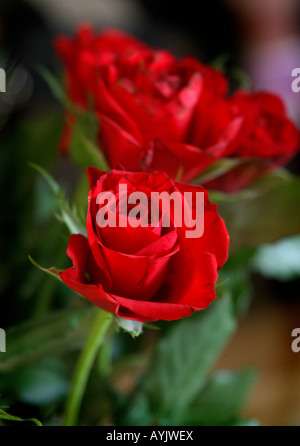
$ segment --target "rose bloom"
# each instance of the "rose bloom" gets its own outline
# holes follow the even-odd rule
[[[74,234],[70,237],[67,252],[74,265],[59,274],[64,283],[100,308],[124,318],[140,321],[173,320],[188,316],[195,311],[205,309],[215,298],[215,285],[219,270],[227,259],[229,239],[224,223],[217,211],[217,206],[209,202],[207,191],[200,186],[192,186],[173,181],[164,172],[130,172],[113,170],[105,174],[95,168],[88,168],[88,175],[90,186],[87,220],[87,237],[80,234]],[[185,221],[181,227],[174,226],[174,215],[171,207],[169,227],[164,227],[159,217],[159,224],[133,227],[112,226],[100,227],[97,223],[97,214],[100,208],[97,199],[100,193],[109,192],[115,194],[116,202],[120,204],[119,185],[127,185],[128,194],[135,192],[142,192],[150,197],[152,192],[166,192],[170,194],[177,190],[181,198],[185,192],[204,192],[204,234],[198,238],[186,238]],[[120,206],[115,206],[115,213],[122,219],[126,216],[119,214]],[[195,203],[193,200],[190,212],[194,212]],[[162,205],[161,217],[167,207]]]
[[[164,170],[174,179],[180,171],[182,181],[188,181],[221,156],[226,156],[237,143],[242,121],[237,107],[226,100],[228,85],[226,78],[221,72],[203,64],[189,56],[178,62],[168,51],[153,49],[124,33],[112,30],[95,35],[89,27],[80,27],[75,38],[60,37],[55,40],[55,48],[66,69],[66,82],[68,94],[73,103],[85,110],[88,106],[88,97],[100,121],[99,144],[103,150],[111,167],[132,170]],[[61,147],[63,152],[67,152],[71,128],[67,122]],[[68,115],[66,120],[71,121],[75,118]]]
[[[271,93],[262,92],[250,93],[240,90],[235,93],[230,100],[234,104],[240,109],[244,116],[241,142],[228,157],[235,158],[245,159],[245,163],[243,163],[232,170],[225,175],[206,185],[208,188],[220,189],[230,192],[244,188],[253,181],[274,168],[285,164],[292,158],[299,147],[299,131],[293,123],[287,116],[284,104],[279,97]]]
[[[266,93],[248,93],[240,90],[231,97],[228,92],[228,81],[222,73],[190,57],[186,57],[179,61],[167,51],[154,49],[127,34],[112,29],[96,35],[89,26],[81,26],[74,38],[60,37],[55,40],[55,48],[65,67],[67,91],[72,102],[84,110],[91,106],[99,120],[99,145],[104,152],[110,167],[135,171],[146,170],[150,171],[163,170],[173,178],[187,182],[196,178],[217,161],[223,158],[240,158],[246,162],[207,186],[227,191],[233,191],[246,186],[269,169],[285,163],[295,154],[299,144],[299,131],[288,118],[282,102],[277,96]],[[61,146],[63,152],[67,152],[74,117],[68,114]]]

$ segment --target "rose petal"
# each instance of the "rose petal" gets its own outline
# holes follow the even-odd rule
[[[179,173],[181,176],[181,180],[187,182],[195,177],[211,164],[216,161],[216,158],[208,152],[197,147],[191,145],[169,141],[164,141],[156,139],[152,142],[151,153],[151,157],[146,159],[148,165],[147,169],[151,171],[160,170],[164,170],[171,178],[176,179]]]
[[[214,286],[217,276],[215,257],[208,254],[200,254],[196,263],[187,259],[187,263],[183,264],[176,264],[169,276],[169,283],[165,285],[157,296],[151,301],[127,299],[116,295],[113,296],[120,306],[118,306],[116,312],[119,316],[135,320],[149,322],[159,320],[174,320],[188,316],[194,312],[206,308],[215,298]]]
[[[185,240],[187,227],[178,228],[178,237],[179,243],[188,249],[193,249],[196,252],[207,252],[215,255],[217,262],[217,269],[220,269],[226,261],[228,256],[229,242],[229,236],[224,222],[217,211],[218,206],[209,202],[207,191],[203,187],[190,185],[183,183],[176,183],[176,187],[184,194],[184,192],[192,192],[192,196],[193,198],[198,191],[204,193],[204,231],[202,236],[198,238],[191,238],[192,247],[190,248],[188,239]]]
[[[79,234],[75,234],[70,236],[67,252],[73,263],[72,267],[59,273],[61,278],[66,285],[92,302],[92,303],[108,312],[114,312],[116,307],[116,301],[107,293],[103,290],[103,283],[108,280],[104,272],[98,269],[93,260],[87,240],[85,237]],[[89,284],[86,278],[87,271],[91,275],[93,275],[93,279],[100,282],[96,284]]]
[[[98,115],[100,122],[100,145],[104,150],[110,165],[114,168],[122,167],[123,168],[135,171],[142,169],[142,165],[143,149],[139,143],[130,134],[120,127],[113,121],[101,114]]]

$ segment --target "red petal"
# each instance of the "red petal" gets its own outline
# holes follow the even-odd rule
[[[67,252],[73,263],[72,267],[64,271],[60,272],[60,276],[66,285],[92,302],[92,303],[106,311],[114,312],[116,307],[116,302],[110,295],[105,292],[102,285],[106,278],[103,271],[99,270],[93,261],[88,243],[86,238],[79,234],[70,236]],[[86,273],[88,273],[92,276],[91,279],[97,279],[101,281],[96,284],[88,284],[86,277]]]
[[[137,171],[142,169],[142,165],[143,149],[137,141],[127,132],[110,119],[103,115],[99,115],[100,123],[100,145],[105,152],[110,165],[114,168],[121,167],[130,170]]]

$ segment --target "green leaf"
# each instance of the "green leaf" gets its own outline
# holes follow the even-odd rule
[[[53,404],[60,402],[67,396],[69,388],[69,382],[65,365],[62,359],[58,358],[46,358],[37,363],[30,365],[10,374],[12,387],[12,391],[18,400],[30,405],[43,406]]]
[[[293,236],[279,241],[273,244],[264,245],[259,248],[251,263],[252,267],[257,271],[264,275],[264,276],[278,280],[285,281],[293,280],[300,277],[300,236]]]
[[[66,199],[64,191],[47,171],[41,167],[34,164],[35,163],[30,163],[29,165],[40,173],[48,183],[50,188],[52,192],[56,198],[60,209],[60,214],[56,217],[65,224],[68,228],[71,234],[81,234],[85,236],[87,235],[86,227],[79,215],[79,212],[76,206],[71,206]]]
[[[245,314],[247,311],[253,295],[252,285],[250,280],[249,273],[246,269],[241,268],[237,268],[230,271],[226,274],[225,270],[221,277],[226,277],[227,281],[221,286],[221,290],[218,289],[218,295],[225,294],[223,295],[230,294],[232,300],[233,310],[234,313],[237,317]]]
[[[88,129],[86,129],[78,123],[74,127],[73,131],[70,148],[70,155],[74,162],[84,169],[90,166],[93,166],[103,171],[109,170],[109,167],[107,163],[103,154],[98,146],[90,139],[93,131],[89,133]],[[89,134],[89,138],[85,135]]]
[[[245,164],[249,162],[253,162],[253,159],[237,158],[225,158],[219,161],[210,166],[200,175],[192,181],[192,184],[203,184],[213,180],[223,175],[239,165]]]
[[[38,68],[38,71],[49,87],[52,93],[57,100],[63,104],[66,109],[73,113],[78,113],[78,112],[76,108],[73,103],[69,100],[66,93],[66,89],[64,87],[62,82],[44,66],[40,65]]]
[[[248,200],[252,200],[256,198],[256,196],[255,192],[247,189],[246,189],[233,194],[231,194],[225,193],[213,190],[208,190],[209,192],[209,200],[214,203],[216,204],[229,203],[233,203]]]
[[[185,425],[215,426],[230,425],[234,423],[238,420],[239,414],[245,403],[255,379],[255,374],[253,370],[233,371],[217,371],[208,381],[193,403],[188,409],[184,416],[184,418],[181,422]]]
[[[166,418],[170,424],[176,424],[181,420],[187,408],[197,394],[204,385],[209,372],[235,328],[235,322],[232,315],[231,302],[229,298],[224,297],[215,301],[206,309],[178,322],[163,339],[159,342],[148,371],[135,398],[133,398],[127,414],[127,423],[133,413],[135,423],[139,423],[136,417],[137,411],[137,405],[140,400],[140,393],[147,395],[148,405],[152,413],[152,420],[154,424],[162,423]]]
[[[63,282],[60,277],[59,274],[59,270],[55,267],[45,268],[41,267],[30,255],[28,257],[31,263],[38,268],[44,272],[48,274],[56,279],[61,282]]]
[[[229,70],[228,75],[231,79],[235,80],[239,88],[241,88],[250,92],[252,89],[252,82],[250,77],[245,70],[237,66],[234,66]]]
[[[87,236],[87,230],[85,225],[82,221],[79,215],[79,212],[75,206],[72,207],[65,201],[60,204],[60,206],[61,214],[57,216],[59,220],[61,220],[68,228],[71,234],[81,234],[85,236]]]
[[[253,295],[253,290],[252,283],[250,279],[251,262],[256,252],[256,248],[254,249],[244,249],[240,251],[232,253],[226,263],[220,271],[219,274],[217,291],[219,296],[221,295],[230,293],[232,300],[234,314],[238,317],[245,314],[249,307],[249,305]]]
[[[49,173],[45,169],[38,165],[34,163],[28,163],[28,165],[42,175],[47,182],[53,194],[58,198],[62,195],[64,194],[63,191],[60,186]]]
[[[0,407],[0,419],[4,420],[13,421],[18,421],[31,422],[35,424],[37,426],[42,426],[42,423],[38,420],[35,418],[23,419],[19,417],[8,414],[4,409],[7,409],[2,407]]]
[[[249,420],[239,420],[231,424],[230,426],[236,426],[251,427],[260,426],[259,422],[256,420],[251,419]]]
[[[225,73],[228,78],[232,81],[232,80],[236,81],[238,87],[250,91],[252,88],[252,83],[250,78],[248,74],[244,70],[239,67],[232,64],[232,56],[228,53],[224,53],[219,56],[212,62],[212,66],[216,69],[221,71]]]
[[[11,328],[6,331],[6,353],[0,355],[0,372],[9,372],[27,364],[31,363],[50,354],[58,354],[73,350],[81,346],[89,329],[93,307],[82,307],[80,308],[55,311],[44,316]]]
[[[184,170],[183,166],[179,166],[176,176],[175,181],[179,182],[181,181]]]
[[[224,53],[219,55],[211,62],[212,67],[220,71],[225,71],[227,63],[229,63],[231,59],[231,57],[229,53]]]
[[[109,167],[101,150],[98,144],[97,139],[99,128],[99,122],[92,110],[82,110],[70,101],[63,85],[47,68],[42,66],[38,68],[40,73],[48,85],[54,95],[75,118],[75,125],[71,124],[72,132],[70,147],[70,156],[74,162],[84,169],[89,166],[93,166],[105,171],[109,170]]]
[[[253,247],[265,243],[271,243],[281,238],[300,233],[300,203],[299,198],[300,182],[299,178],[281,169],[266,176],[254,184],[250,189],[253,193],[253,197],[246,200],[242,199],[233,200],[229,202],[219,204],[219,212],[225,221],[231,240],[230,244],[231,252],[244,247]]]
[[[153,425],[154,420],[153,419],[153,413],[149,400],[148,396],[142,392],[138,392],[135,396],[128,409],[125,403],[120,412],[121,421],[121,425],[130,426],[149,426]]]

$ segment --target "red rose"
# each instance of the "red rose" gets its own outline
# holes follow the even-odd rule
[[[233,155],[240,157],[258,157],[262,159],[266,159],[281,163],[286,162],[293,156],[298,146],[299,140],[299,133],[295,126],[287,116],[285,107],[282,101],[277,95],[265,92],[249,93],[243,91],[239,91],[232,97],[231,102],[238,106],[245,117],[243,130],[245,134],[242,142],[237,148]]]
[[[72,102],[83,109],[87,109],[89,97],[92,97],[96,111],[98,109],[97,102],[95,96],[98,83],[100,79],[100,71],[106,67],[113,77],[113,63],[122,57],[130,59],[147,47],[132,37],[120,31],[114,30],[110,30],[98,36],[94,35],[89,25],[83,25],[78,28],[77,36],[73,39],[68,37],[59,37],[55,39],[54,44],[56,51],[65,65],[66,69],[65,76],[66,76],[67,92]],[[63,154],[67,151],[71,133],[70,122],[74,121],[74,117],[68,113],[66,117],[66,121],[64,133],[61,143],[61,150]]]
[[[66,68],[68,94],[73,102],[86,108],[88,95],[93,98],[94,108],[100,120],[99,144],[106,154],[110,166],[136,171],[141,170],[165,170],[173,179],[181,171],[182,181],[188,181],[221,156],[225,156],[232,151],[236,144],[242,122],[237,107],[226,100],[228,85],[222,73],[187,56],[179,62],[167,51],[153,49],[125,34],[114,31],[108,31],[95,36],[89,28],[81,28],[74,39],[61,37],[56,40],[56,49]]]
[[[111,167],[135,171],[146,170],[150,171],[163,170],[174,179],[179,177],[186,182],[194,179],[208,167],[223,158],[245,158],[245,163],[205,186],[225,191],[234,191],[247,186],[254,180],[276,166],[285,164],[295,153],[299,144],[299,131],[288,118],[282,102],[277,96],[267,93],[250,93],[239,91],[231,97],[228,93],[228,82],[222,73],[190,57],[178,61],[167,51],[153,49],[126,34],[115,31],[109,31],[96,35],[88,28],[80,28],[75,39],[59,38],[56,42],[56,49],[66,67],[68,93],[72,101],[83,108],[87,108],[88,98],[92,98],[94,110],[99,119],[100,125],[99,143]],[[69,139],[70,127],[67,126],[62,143],[66,149]]]
[[[193,312],[206,308],[215,297],[214,285],[217,279],[218,271],[227,259],[229,238],[223,221],[218,214],[216,205],[209,203],[207,191],[199,186],[191,186],[175,182],[164,173],[112,171],[104,174],[94,168],[88,168],[88,175],[90,183],[89,204],[87,219],[87,238],[79,234],[70,237],[67,253],[73,262],[72,267],[60,273],[62,280],[71,288],[98,306],[121,317],[139,321],[172,320],[188,316]],[[170,225],[165,226],[161,223],[167,208],[164,201],[159,215],[158,224],[151,226],[146,219],[145,226],[125,227],[120,223],[115,226],[100,227],[98,217],[101,207],[98,200],[99,194],[110,193],[116,198],[116,208],[111,214],[123,221],[129,214],[121,213],[121,187],[126,187],[129,193],[142,192],[148,197],[152,197],[152,193],[176,193],[182,201],[187,191],[193,194],[201,191],[204,195],[204,234],[197,238],[186,238],[187,227],[184,219],[182,227],[175,225],[175,217],[171,206]],[[195,213],[194,194],[192,204],[188,211]]]
[[[285,164],[292,158],[299,147],[299,132],[297,128],[287,116],[284,104],[279,97],[273,94],[264,92],[250,93],[243,91],[237,91],[230,100],[240,111],[243,116],[242,136],[239,143],[230,155],[230,157],[244,158],[248,161],[235,168],[222,177],[207,184],[206,187],[222,190],[229,192],[236,191],[249,185],[253,181],[274,168]]]

